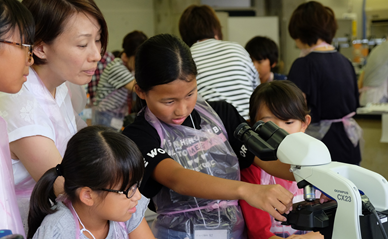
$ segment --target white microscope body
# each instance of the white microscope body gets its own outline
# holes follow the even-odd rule
[[[305,181],[329,195],[337,201],[337,208],[334,221],[332,239],[362,239],[360,225],[360,216],[362,216],[362,202],[359,189],[368,197],[377,211],[383,211],[388,209],[388,184],[386,179],[379,174],[366,169],[359,166],[336,162],[332,162],[328,149],[322,142],[304,133],[294,133],[286,136],[279,145],[276,155],[281,162],[291,165],[291,169],[297,182]]]

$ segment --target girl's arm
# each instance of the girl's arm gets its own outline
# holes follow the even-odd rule
[[[10,143],[11,157],[14,159],[19,159],[32,177],[37,182],[47,170],[61,163],[62,158],[56,146],[52,140],[46,137],[42,136],[32,136],[19,139]],[[64,182],[63,177],[58,177],[54,185],[54,190],[56,195],[57,195],[63,192]]]
[[[129,238],[130,239],[138,238],[151,239],[155,239],[155,238],[145,218],[143,218],[141,222],[137,228],[130,233],[128,234]]]
[[[257,157],[255,157],[254,162],[255,165],[259,167],[265,171],[269,174],[276,177],[281,178],[286,180],[295,181],[295,180],[294,176],[292,172],[290,172],[290,166],[289,164],[285,164],[278,160],[274,161],[263,161],[261,160]]]
[[[168,158],[163,160],[158,164],[153,172],[153,176],[156,181],[180,194],[203,198],[218,200],[237,200],[242,199],[252,206],[266,211],[281,222],[287,220],[281,214],[287,212],[291,209],[293,194],[288,191],[279,185],[261,185],[251,184],[239,181],[225,179],[190,170],[184,168],[178,163],[172,159]]]

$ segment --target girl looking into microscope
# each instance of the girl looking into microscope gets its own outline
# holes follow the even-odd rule
[[[285,130],[290,134],[298,132],[304,132],[310,123],[311,119],[303,94],[299,88],[293,83],[287,80],[282,81],[274,81],[265,83],[258,86],[254,91],[250,99],[250,107],[249,111],[250,121],[252,125],[259,120],[266,122],[271,121],[281,128]],[[240,199],[240,204],[246,222],[248,237],[252,239],[303,238],[323,238],[321,234],[311,232],[304,235],[307,232],[301,231],[297,231],[288,226],[281,225],[281,222],[276,221],[267,213],[259,209],[254,208],[244,201]],[[279,184],[294,194],[294,202],[303,200],[303,191],[297,187],[296,182],[283,179],[273,176],[254,164],[249,167],[241,170],[241,179],[246,182],[264,185]]]

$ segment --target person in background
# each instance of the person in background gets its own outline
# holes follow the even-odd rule
[[[135,68],[135,55],[137,48],[148,38],[142,31],[134,31],[129,33],[124,37],[122,45],[124,50],[120,58],[117,58],[107,66],[102,75],[97,88],[95,108],[92,124],[98,124],[108,126],[120,130],[122,127],[124,118],[127,112],[128,98],[132,99],[132,93],[135,82],[134,76],[133,76]]]
[[[250,99],[250,123],[251,125],[260,120],[264,122],[271,121],[281,128],[285,130],[290,134],[305,131],[311,120],[308,108],[302,92],[297,86],[288,80],[276,81],[260,84],[253,93]],[[305,235],[298,235],[307,233],[304,231],[297,231],[288,226],[281,225],[281,222],[277,221],[266,212],[251,206],[246,201],[240,200],[240,203],[246,224],[248,237],[250,239],[267,239],[290,238],[324,238],[318,233],[314,233],[310,232]],[[281,185],[289,191],[294,194],[293,202],[295,203],[304,200],[303,195],[303,190],[299,189],[295,181],[289,181],[270,175],[260,168],[253,164],[249,167],[241,170],[241,180],[246,182],[264,185],[277,184]]]
[[[30,69],[27,81],[17,95],[0,94],[0,111],[6,114],[5,118],[7,122],[16,193],[21,216],[26,230],[30,195],[35,184],[46,171],[61,162],[69,139],[80,129],[87,125],[74,111],[66,82],[68,81],[77,85],[84,85],[88,83],[97,68],[97,64],[105,50],[108,38],[107,25],[101,12],[93,0],[23,0],[22,2],[33,15],[36,29],[34,43],[34,64]],[[63,177],[58,177],[55,186],[57,194],[63,191]]]
[[[34,188],[31,198],[31,203],[28,222],[29,226],[28,238],[40,239],[53,238],[104,238],[108,239],[129,238],[138,238],[155,239],[144,217],[149,200],[140,194],[137,187],[143,177],[144,167],[142,155],[133,141],[121,134],[103,126],[90,126],[81,130],[70,139],[62,162],[49,170],[41,177]],[[58,176],[63,176],[65,180],[64,187],[65,194],[55,198],[53,184]]]
[[[319,139],[327,146],[330,152],[332,160],[347,163],[359,165],[361,158],[359,142],[361,138],[361,129],[352,117],[359,106],[359,96],[356,76],[352,63],[345,57],[334,49],[331,43],[337,29],[337,25],[334,13],[331,8],[323,6],[320,2],[311,1],[299,5],[292,15],[289,24],[288,28],[290,35],[295,41],[298,48],[301,49],[301,57],[295,60],[291,67],[288,75],[288,79],[296,84],[302,91],[305,95],[307,103],[311,113],[312,122],[306,131],[310,135]]]
[[[284,75],[272,72],[276,66],[278,62],[278,58],[279,56],[278,52],[278,48],[275,42],[267,37],[257,36],[248,41],[245,47],[251,58],[255,67],[259,74],[260,82],[261,83],[269,82],[275,80],[285,80],[288,78]]]
[[[89,99],[92,104],[95,102],[95,96],[97,89],[98,84],[102,74],[107,65],[115,59],[115,57],[113,53],[106,51],[99,62],[98,62],[96,71],[92,77],[92,79],[88,84],[87,92],[89,95]]]
[[[26,82],[29,72],[29,68],[33,63],[32,52],[35,30],[33,17],[26,7],[22,5],[19,1],[9,0],[0,0],[0,91],[5,93],[14,94],[20,91],[24,82]],[[6,112],[0,110],[0,206],[0,230],[8,229],[11,233],[21,235],[25,237],[25,233],[17,204],[14,185],[14,180],[7,130],[7,122],[2,118],[8,116]]]
[[[384,103],[388,102],[388,41],[385,41],[380,45],[374,48],[371,52],[367,59],[367,63],[364,69],[359,78],[360,100],[360,104],[364,106],[370,103]]]
[[[122,51],[117,50],[113,50],[115,51],[112,51],[112,55],[113,54],[115,58],[120,57],[121,57]]]
[[[210,7],[206,5],[199,6],[191,5],[182,13],[179,23],[179,28],[180,34],[183,40],[191,49],[192,55],[198,70],[197,80],[198,88],[198,93],[206,100],[224,100],[232,104],[245,119],[248,119],[249,99],[253,91],[259,83],[259,76],[246,50],[239,44],[222,40],[222,35],[221,26],[214,10]]]

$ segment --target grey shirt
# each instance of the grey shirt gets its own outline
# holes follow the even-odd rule
[[[54,239],[63,239],[76,238],[77,232],[80,236],[79,239],[88,239],[85,235],[80,233],[80,231],[76,232],[77,228],[76,224],[79,221],[75,221],[73,216],[71,212],[62,202],[58,202],[56,206],[57,211],[54,213],[46,216],[42,222],[40,226],[34,235],[32,239],[45,239],[49,238]],[[125,222],[126,232],[124,230],[122,225],[118,222],[113,221],[109,221],[109,231],[106,239],[128,238],[128,234],[137,228],[141,222],[144,217],[149,201],[150,200],[143,196],[138,202],[137,209],[136,211],[129,220]]]

